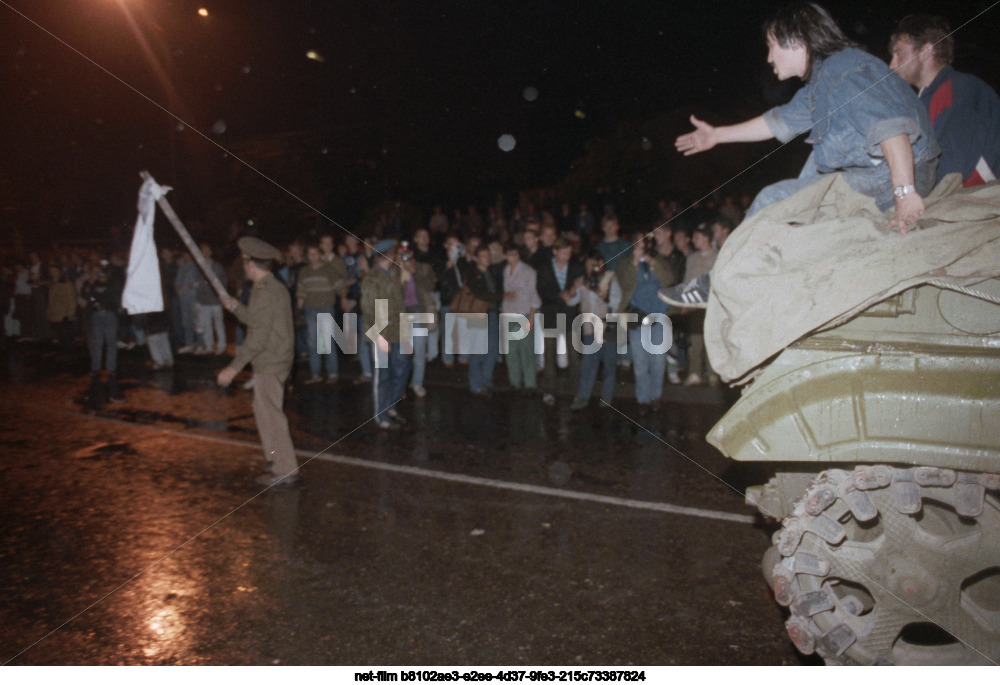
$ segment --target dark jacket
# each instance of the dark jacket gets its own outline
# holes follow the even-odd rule
[[[502,284],[497,281],[490,272],[490,270],[484,272],[477,267],[470,270],[466,275],[466,283],[473,296],[488,303],[490,310],[497,310],[503,298],[503,291]]]
[[[568,305],[560,296],[561,290],[551,258],[547,263],[541,265],[537,272],[537,290],[542,303],[539,311],[543,317],[543,325],[547,328],[554,328],[557,324],[557,315],[561,313],[566,314],[566,325],[570,324],[579,311],[578,305]],[[567,266],[566,289],[571,289],[576,279],[585,276],[584,266],[577,261],[571,260]]]

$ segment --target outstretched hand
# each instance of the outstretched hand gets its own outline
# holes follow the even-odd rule
[[[695,126],[695,130],[689,133],[679,136],[675,142],[675,146],[678,151],[688,156],[711,149],[718,143],[715,127],[711,126],[705,122],[698,119],[692,115],[689,121]]]

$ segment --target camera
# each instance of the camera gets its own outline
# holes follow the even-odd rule
[[[589,290],[596,292],[599,290],[599,287],[605,268],[603,263],[599,264],[595,264],[586,275],[586,285]]]
[[[449,249],[448,258],[454,262],[461,258],[465,256],[465,247],[461,242],[457,242]]]

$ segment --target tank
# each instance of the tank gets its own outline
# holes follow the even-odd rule
[[[770,462],[775,474],[766,484],[750,487],[745,496],[766,518],[782,521],[763,560],[763,570],[778,603],[790,611],[786,626],[791,640],[802,654],[819,654],[827,664],[1000,664],[1000,303],[1000,279],[974,285],[970,294],[923,285],[884,301],[838,327],[800,339],[770,361],[708,435],[708,441],[729,458],[742,462]]]

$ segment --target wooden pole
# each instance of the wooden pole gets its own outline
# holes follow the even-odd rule
[[[165,194],[156,199],[157,203],[177,232],[211,285],[222,302],[230,297],[224,286],[218,279],[212,268],[167,200]],[[145,181],[155,181],[146,170],[140,172],[140,177]]]

